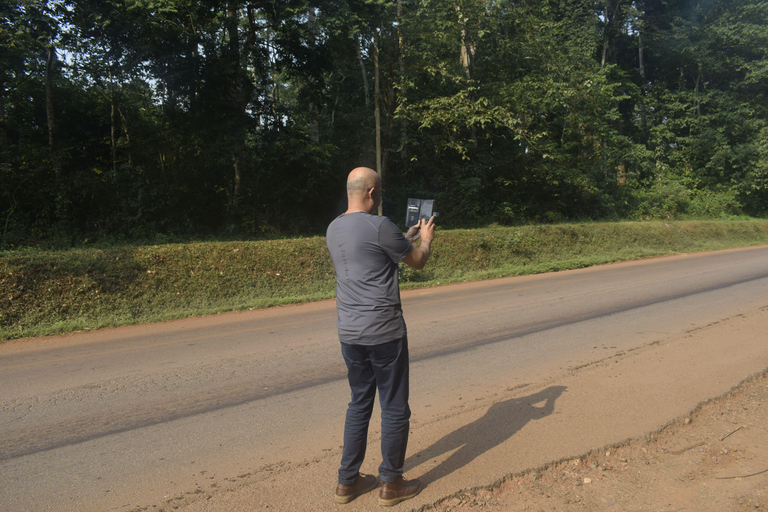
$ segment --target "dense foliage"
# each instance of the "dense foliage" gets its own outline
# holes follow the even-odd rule
[[[143,239],[162,236],[318,234],[345,205],[344,180],[350,168],[364,164],[381,170],[386,191],[384,213],[402,222],[407,197],[435,197],[443,225],[455,227],[580,219],[663,218],[733,214],[765,215],[768,205],[768,2],[757,0],[167,0],[24,0],[0,3],[0,249],[44,241],[75,245],[97,239]]]

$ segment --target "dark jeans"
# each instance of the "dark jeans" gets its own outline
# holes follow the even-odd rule
[[[357,477],[366,453],[368,428],[374,406],[375,395],[378,388],[381,411],[381,442],[382,460],[379,470],[380,479],[385,482],[394,482],[402,474],[409,432],[409,420],[411,413],[408,403],[409,393],[409,366],[407,337],[377,346],[366,346],[341,343],[341,350],[348,369],[348,378],[351,390],[351,401],[348,406],[345,424],[343,450],[338,482],[344,485],[351,485]]]

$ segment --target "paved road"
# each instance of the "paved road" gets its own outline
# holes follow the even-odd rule
[[[227,510],[226,497],[273,482],[273,487],[309,471],[307,487],[330,488],[341,441],[341,426],[348,393],[336,337],[334,301],[56,337],[8,342],[0,346],[0,510],[131,510],[181,506]],[[556,381],[612,360],[618,363],[635,353],[649,356],[648,347],[661,346],[743,316],[754,316],[768,307],[768,247],[656,259],[546,275],[496,280],[407,292],[402,295],[411,342],[414,417],[411,455],[406,467],[424,476],[430,486],[419,499],[428,503],[457,490],[456,485],[489,483],[503,474],[505,465],[493,469],[498,475],[467,476],[473,461],[523,432],[541,414],[556,417],[558,401],[566,389]],[[708,384],[685,390],[687,372],[679,371],[681,399],[644,414],[626,428],[617,424],[607,435],[619,439],[670,420],[676,410],[736,384],[735,377],[768,367],[766,343],[749,343],[727,369],[701,363],[713,373],[702,377]],[[523,396],[538,406],[495,441],[468,449],[467,439],[485,436],[476,421],[460,423],[466,410],[498,415],[491,424],[508,422],[504,411]],[[274,510],[319,510],[264,491],[259,499]],[[604,437],[585,435],[568,449],[594,448]],[[534,464],[564,455],[546,448],[522,464]],[[445,446],[425,440],[436,436]]]

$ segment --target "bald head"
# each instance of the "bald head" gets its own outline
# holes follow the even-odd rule
[[[348,208],[347,213],[358,211],[364,211],[373,214],[379,207],[381,199],[381,180],[378,174],[372,169],[365,167],[359,167],[352,170],[349,175],[347,181]]]
[[[377,187],[380,182],[380,179],[377,173],[372,169],[365,167],[359,167],[352,170],[349,175],[347,181],[347,192],[348,196],[353,196],[366,195],[371,188]]]

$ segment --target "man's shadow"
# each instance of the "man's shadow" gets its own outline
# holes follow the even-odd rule
[[[455,450],[448,458],[419,477],[424,484],[436,481],[443,477],[464,466],[482,454],[509,439],[529,422],[550,415],[554,409],[554,401],[566,390],[565,386],[553,386],[532,395],[511,399],[492,405],[483,417],[447,435],[429,447],[409,457],[404,466],[412,468],[431,459]]]

